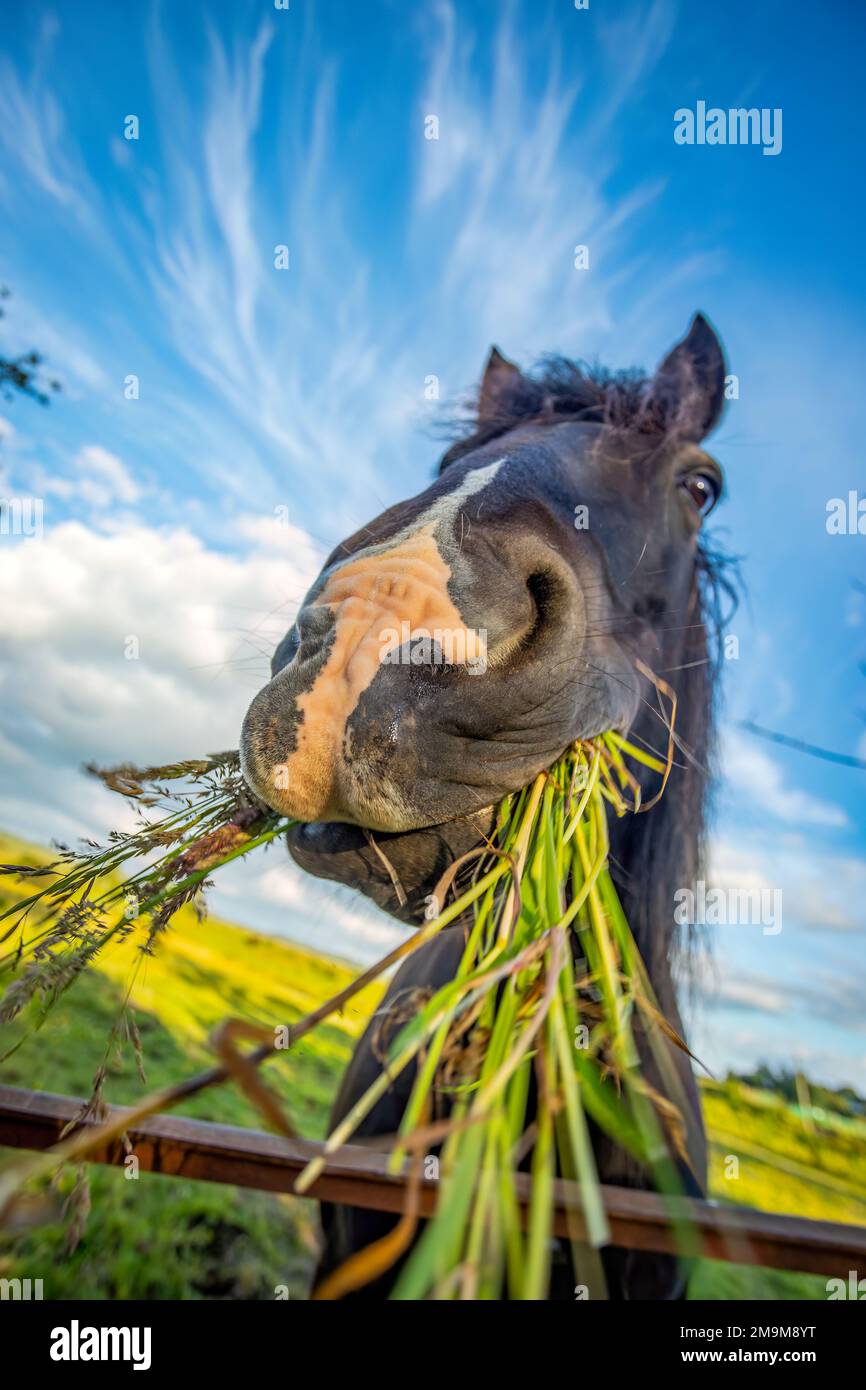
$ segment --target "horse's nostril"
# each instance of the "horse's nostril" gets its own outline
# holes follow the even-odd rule
[[[311,605],[301,609],[297,616],[295,625],[298,637],[298,644],[308,648],[320,644],[327,633],[333,626],[334,619],[332,610],[327,605]]]
[[[551,614],[558,587],[554,578],[548,572],[537,572],[529,575],[526,581],[526,585],[532,599],[535,611],[535,619],[534,628],[537,629],[546,623]]]

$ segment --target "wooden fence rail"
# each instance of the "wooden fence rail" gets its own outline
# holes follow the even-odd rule
[[[672,1221],[678,1215],[690,1223],[700,1253],[710,1258],[847,1279],[851,1269],[866,1277],[866,1227],[771,1214],[750,1208],[684,1198],[671,1202],[650,1193],[605,1185],[602,1190],[614,1245],[648,1251],[677,1253]],[[292,1193],[296,1176],[324,1146],[314,1141],[287,1139],[259,1131],[172,1116],[158,1116],[131,1126],[128,1135],[141,1171],[230,1184],[278,1193]],[[357,1144],[344,1146],[329,1157],[327,1166],[307,1196],[390,1212],[403,1211],[406,1177],[388,1172],[386,1155]],[[81,1113],[82,1100],[0,1085],[0,1145],[43,1152],[57,1142],[63,1129]],[[578,1185],[561,1181],[556,1183],[555,1231],[562,1236],[583,1228]],[[118,1140],[91,1152],[88,1161],[122,1165],[128,1152]],[[432,1215],[437,1202],[437,1181],[425,1179],[421,1192],[421,1214]],[[525,1209],[529,1199],[529,1178],[518,1174],[518,1195]]]

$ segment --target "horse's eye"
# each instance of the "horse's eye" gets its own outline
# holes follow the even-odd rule
[[[686,490],[701,516],[706,516],[718,500],[719,492],[719,485],[713,476],[707,473],[694,473],[683,479],[682,485]]]

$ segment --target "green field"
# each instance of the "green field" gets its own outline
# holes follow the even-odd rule
[[[142,956],[134,937],[111,949],[52,1008],[41,1028],[38,1004],[0,1030],[0,1082],[75,1096],[89,1095],[95,1072],[106,1066],[105,1099],[131,1104],[152,1089],[178,1081],[212,1062],[206,1039],[213,1026],[227,1016],[288,1025],[349,982],[354,971],[343,963],[215,919],[200,921],[189,907],[180,912],[152,956]],[[288,1285],[291,1297],[304,1297],[315,1255],[316,1209],[309,1201],[145,1174],[131,1182],[117,1169],[89,1168],[91,1209],[78,1247],[70,1253],[60,1199],[74,1187],[74,1173],[62,1179],[56,1220],[0,1243],[0,1277],[42,1278],[46,1298],[273,1298],[276,1286]],[[866,1121],[825,1114],[806,1120],[780,1096],[732,1081],[703,1085],[704,1107],[712,1144],[712,1192],[717,1198],[773,1210],[866,1224]],[[358,1035],[379,994],[372,988],[269,1067],[269,1077],[280,1092],[297,1129],[309,1137],[323,1136],[331,1099]],[[691,1296],[701,1298],[824,1298],[825,1280],[701,1261],[693,1274]],[[261,1127],[260,1116],[237,1090],[223,1085],[195,1098],[177,1112],[225,1123]],[[132,999],[142,1045],[146,1084],[140,1077],[132,1044],[106,1045],[134,971]],[[45,854],[0,835],[0,856],[5,863],[44,860]],[[21,892],[19,884],[0,878],[0,909]],[[0,1149],[0,1164],[16,1155]]]

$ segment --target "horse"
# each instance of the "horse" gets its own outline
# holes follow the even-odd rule
[[[527,785],[574,741],[617,729],[647,748],[664,750],[669,732],[658,704],[659,680],[676,696],[675,754],[667,789],[650,811],[611,820],[609,864],[663,1015],[683,1035],[674,979],[679,943],[673,895],[702,872],[725,590],[724,562],[702,536],[702,523],[724,492],[722,468],[702,446],[724,411],[726,368],[722,345],[706,317],[696,313],[687,333],[650,377],[635,370],[613,372],[552,356],[527,373],[492,347],[471,416],[440,461],[434,482],[418,495],[385,511],[334,549],[273,656],[271,681],[256,695],[243,721],[241,767],[256,796],[299,823],[288,832],[289,853],[305,872],[354,887],[409,927],[423,923],[428,896],[445,871],[482,843],[500,798]],[[382,1071],[381,1027],[454,977],[464,942],[465,921],[459,919],[405,960],[351,1057],[331,1118],[335,1126]],[[682,1298],[688,1269],[673,1257],[611,1247],[601,1255],[609,1298]],[[322,1208],[324,1243],[317,1281],[390,1230],[397,1217],[333,1204]],[[669,1045],[684,1097],[685,1156],[678,1159],[686,1192],[705,1193],[707,1150],[696,1083],[685,1051]],[[357,1137],[368,1145],[397,1131],[415,1074],[409,1067],[365,1117]],[[649,1181],[632,1157],[595,1132],[594,1147],[601,1181],[642,1189]],[[428,640],[417,662],[412,642],[446,630],[462,635],[466,661],[435,661],[439,645]],[[572,1298],[574,1273],[561,1251],[554,1261],[550,1298]],[[386,1298],[399,1265],[352,1296]],[[664,1090],[646,1038],[637,1038],[645,1076]],[[473,870],[457,867],[455,892]],[[638,774],[649,799],[650,770]]]

